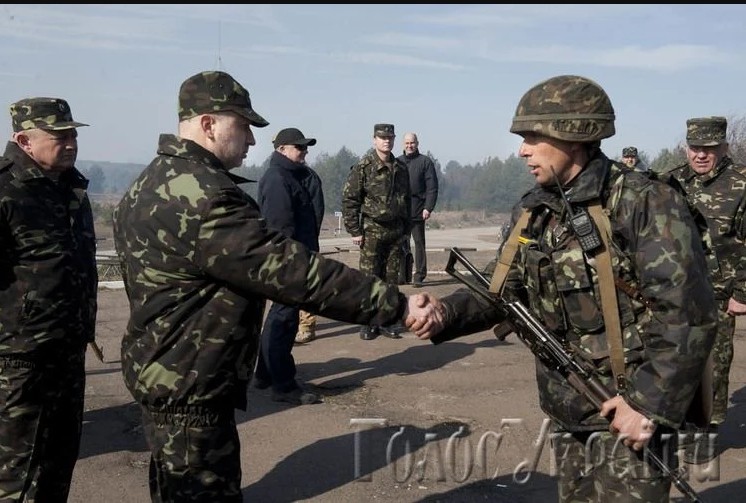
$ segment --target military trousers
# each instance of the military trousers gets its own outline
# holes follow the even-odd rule
[[[664,503],[669,501],[671,481],[647,460],[644,455],[645,450],[636,452],[625,446],[619,438],[608,431],[573,433],[555,429],[552,439],[553,454],[558,476],[558,502],[566,503]],[[674,431],[659,427],[647,448],[652,449],[670,466],[676,466],[676,436]]]
[[[46,357],[0,357],[0,502],[20,502],[33,501],[46,503],[67,502],[73,472],[78,456],[81,436],[85,385],[85,346],[77,350],[63,350],[51,352]]]
[[[734,355],[733,339],[735,332],[736,319],[725,312],[726,302],[725,307],[721,306],[718,315],[718,330],[712,350],[713,364],[713,409],[711,419],[711,424],[720,424],[725,421],[729,400],[729,374]]]
[[[151,452],[149,471],[149,486],[152,503],[239,503],[243,501],[241,490],[240,446],[233,408],[213,409],[192,406],[174,407],[155,409],[141,405],[145,437]]]
[[[387,226],[381,225],[374,222],[364,222],[363,246],[360,251],[359,270],[371,273],[380,279],[394,285],[398,284],[401,262],[403,257],[402,240],[407,238],[402,227],[397,225]]]

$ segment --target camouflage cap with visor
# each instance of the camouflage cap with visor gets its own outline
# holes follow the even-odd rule
[[[50,131],[57,131],[75,128],[89,125],[84,123],[74,121],[69,105],[65,99],[46,97],[34,97],[17,101],[10,106],[10,113],[12,120],[13,131],[18,132],[33,129],[40,129]]]
[[[625,157],[638,157],[638,151],[636,147],[632,146],[628,147],[623,148],[622,152],[622,156]]]
[[[249,92],[229,74],[219,71],[205,71],[192,76],[185,80],[180,87],[179,96],[179,109],[178,114],[180,122],[207,113],[230,111],[234,112],[246,118],[254,127],[265,127],[270,123],[253,110],[251,103]]]
[[[374,136],[383,138],[394,137],[395,135],[395,129],[393,124],[380,123],[374,125]]]
[[[686,138],[688,145],[705,147],[710,146],[716,146],[726,142],[727,121],[725,117],[719,116],[692,118],[687,121],[687,134]]]

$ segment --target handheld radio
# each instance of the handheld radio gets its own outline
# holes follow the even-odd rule
[[[568,215],[570,227],[577,238],[584,253],[592,252],[601,246],[602,242],[594,223],[586,209],[582,208],[574,212],[569,202],[552,166],[551,169],[554,175],[554,178],[561,196]]]

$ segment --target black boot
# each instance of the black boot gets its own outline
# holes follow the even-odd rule
[[[363,340],[372,340],[376,338],[379,334],[378,327],[374,326],[365,326],[360,329],[360,338]]]
[[[402,338],[400,334],[406,331],[405,327],[400,323],[392,325],[382,326],[380,328],[380,332],[385,336],[392,339],[400,339]]]

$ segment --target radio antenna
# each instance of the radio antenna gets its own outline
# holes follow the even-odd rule
[[[220,19],[218,22],[218,40],[217,61],[217,70],[221,70],[222,69],[221,48],[221,35],[222,35],[221,31],[222,25]]]

